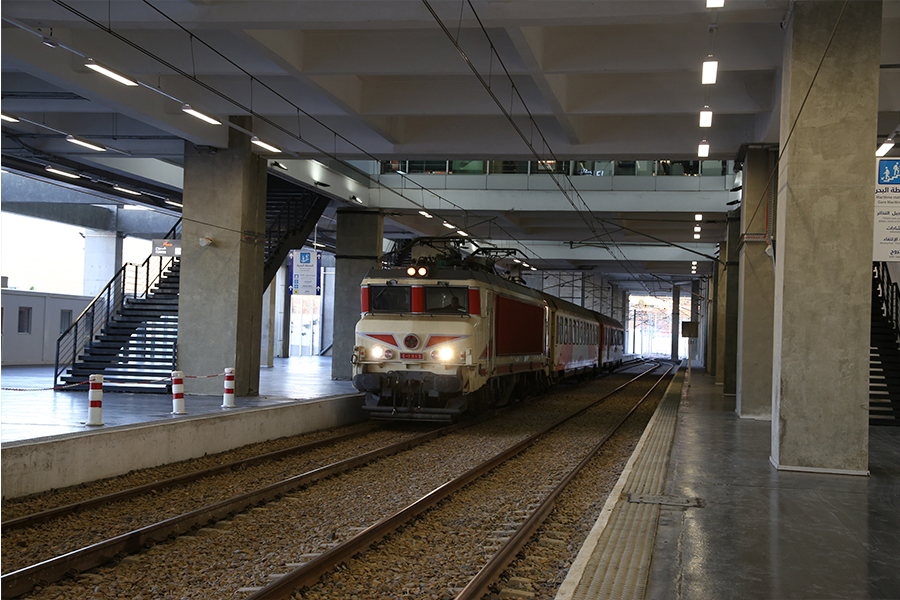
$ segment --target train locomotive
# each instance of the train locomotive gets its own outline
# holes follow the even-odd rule
[[[356,343],[351,360],[353,364],[353,386],[365,394],[364,408],[373,420],[412,420],[453,421],[467,410],[477,412],[493,405],[508,403],[511,398],[543,390],[565,377],[593,374],[622,364],[624,349],[624,329],[618,321],[534,289],[497,274],[494,265],[496,257],[474,254],[464,258],[459,251],[420,259],[404,267],[372,269],[361,282],[361,317],[356,327]]]

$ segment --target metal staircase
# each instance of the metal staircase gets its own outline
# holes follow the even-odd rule
[[[871,333],[870,338],[870,386],[869,425],[885,425],[900,426],[900,286],[892,280],[887,268],[887,263],[875,263],[873,268]]]
[[[93,374],[104,374],[104,391],[151,393],[169,393],[171,388],[169,377],[176,364],[180,261],[173,258],[149,257],[142,265],[125,264],[65,333],[58,338],[54,385],[72,385],[66,389],[87,390],[86,380]],[[291,249],[304,246],[329,201],[327,197],[284,180],[270,173],[267,182],[264,284],[269,285]],[[181,220],[165,237],[175,240],[181,236]]]

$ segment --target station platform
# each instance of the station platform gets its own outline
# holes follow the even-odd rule
[[[53,380],[53,366],[34,366],[30,367],[4,366],[0,371],[0,386],[18,389],[0,391],[0,442],[5,443],[103,429],[84,425],[88,415],[88,391],[55,391],[49,388]],[[349,381],[335,381],[331,379],[331,357],[308,356],[274,359],[272,368],[260,368],[259,396],[235,397],[236,407],[260,407],[358,393]],[[184,418],[184,416],[172,414],[172,396],[165,394],[105,393],[103,399],[103,427],[110,427]],[[223,413],[222,396],[207,396],[185,395],[185,405],[188,415]]]
[[[771,422],[740,419],[735,412],[735,398],[724,397],[714,378],[694,368],[688,385],[682,368],[666,396],[557,595],[557,600],[622,598],[656,600],[712,598],[749,600],[792,599],[900,599],[900,427],[871,427],[869,431],[869,477],[778,471],[769,463]]]

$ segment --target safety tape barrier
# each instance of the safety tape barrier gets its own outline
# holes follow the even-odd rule
[[[58,386],[42,388],[24,388],[0,387],[1,391],[18,391],[22,392],[37,391],[62,391],[71,388],[90,384],[89,380]],[[157,383],[172,380],[171,375],[154,380],[138,381],[132,381],[128,380],[124,381],[106,379],[102,380],[104,384],[119,384],[124,385],[128,384],[141,385]],[[194,376],[186,375],[182,378],[189,379],[212,378],[222,377],[226,372],[211,375]]]

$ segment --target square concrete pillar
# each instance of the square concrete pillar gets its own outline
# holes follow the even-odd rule
[[[346,208],[337,210],[337,238],[336,245],[333,324],[332,378],[336,380],[350,380],[353,372],[350,360],[355,342],[355,326],[361,316],[361,300],[360,285],[367,272],[374,267],[380,266],[383,246],[383,217],[378,210],[358,208]]]
[[[738,344],[736,410],[739,417],[770,420],[772,409],[772,362],[774,307],[774,262],[766,252],[767,221],[775,217],[767,210],[770,188],[774,190],[774,177],[770,179],[770,151],[763,148],[749,148],[743,166],[743,195],[741,229],[745,237],[740,252],[740,273],[738,315]]]
[[[740,213],[736,210],[728,213],[727,222],[726,267],[724,272],[725,288],[724,310],[720,311],[720,316],[724,316],[724,346],[722,354],[723,358],[723,394],[728,395],[735,395],[737,387],[738,310],[740,271],[739,250],[741,245],[740,224]]]
[[[868,380],[873,221],[873,186],[881,45],[882,2],[797,1],[793,5],[784,55],[780,139],[782,144],[776,224],[776,251],[773,386],[772,463],[780,469],[866,474],[868,459]]]
[[[251,151],[249,136],[231,128],[228,149],[200,149],[186,142],[185,154],[181,276],[179,307],[178,368],[187,375],[200,376],[221,373],[227,367],[235,367],[235,392],[237,396],[258,394],[262,319],[263,267],[265,231],[266,160]],[[185,379],[185,393],[214,395],[222,393],[223,379]],[[250,118],[240,118],[241,127],[251,128]],[[200,246],[201,238],[211,239],[210,245]]]
[[[681,289],[677,285],[673,285],[672,292],[672,301],[673,305],[672,309],[671,326],[672,335],[671,344],[671,360],[676,361],[680,360],[679,353],[680,331],[680,295]]]

